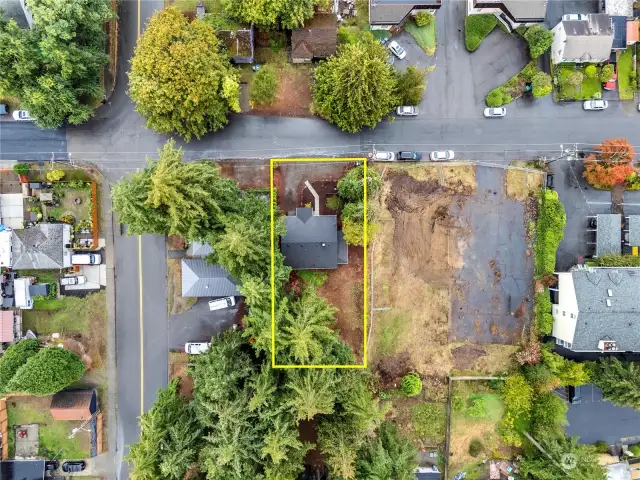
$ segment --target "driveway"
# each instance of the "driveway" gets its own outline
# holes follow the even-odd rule
[[[598,13],[598,0],[548,0],[546,14],[545,22],[550,29],[556,26],[561,21],[563,14],[570,14],[579,13],[583,14]]]
[[[568,426],[564,429],[567,435],[580,437],[579,443],[586,444],[592,444],[601,439],[610,445],[621,442],[623,438],[640,436],[640,412],[628,407],[618,407],[603,399],[601,390],[593,385],[583,385],[581,389],[582,402],[577,405],[570,405],[567,414]],[[633,444],[640,439],[636,438]]]
[[[189,311],[179,314],[171,316],[169,322],[169,350],[183,350],[186,342],[210,342],[212,337],[231,327],[234,323],[238,323],[243,314],[243,303],[239,303],[233,309],[225,309],[214,311],[210,311],[208,305],[209,298],[201,298]],[[240,299],[236,297],[237,302]]]

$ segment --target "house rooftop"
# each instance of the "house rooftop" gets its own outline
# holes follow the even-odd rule
[[[627,45],[626,39],[627,37],[627,16],[611,16],[611,20],[613,27],[614,34],[614,38],[612,46],[612,49],[617,50],[622,50],[626,49]]]
[[[5,460],[0,463],[0,480],[42,480],[44,477],[45,460]]]
[[[441,4],[441,0],[425,0],[421,1],[411,0],[370,0],[369,17],[370,24],[394,25],[398,24],[404,20],[414,8],[438,8]]]
[[[630,246],[640,246],[640,215],[629,215],[628,220],[629,240],[628,242]]]
[[[0,310],[0,342],[5,343],[10,343],[15,340],[14,329],[14,310]]]
[[[235,281],[225,269],[219,265],[212,265],[199,258],[193,259],[182,259],[181,263],[182,271],[182,297],[209,297],[240,296],[241,294],[237,288],[238,282]]]
[[[547,0],[474,0],[473,4],[474,8],[492,8],[499,9],[513,21],[515,22],[540,21],[544,20],[546,14]]]
[[[302,27],[293,31],[291,37],[293,58],[325,58],[335,54],[337,47],[337,17],[333,14],[316,14],[314,17],[306,21]]]
[[[65,224],[43,223],[23,230],[12,230],[12,239],[13,269],[61,269],[71,266],[71,251],[64,246],[70,242],[71,225]]]
[[[604,10],[606,14],[613,16],[618,16],[629,17],[629,18],[633,16],[633,0],[605,0],[604,4],[605,4]]]
[[[619,214],[598,214],[596,217],[597,222],[596,229],[596,257],[611,254],[620,254],[622,249],[622,216]]]

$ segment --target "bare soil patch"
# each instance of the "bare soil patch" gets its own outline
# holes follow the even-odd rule
[[[193,378],[187,374],[188,360],[188,355],[183,352],[169,352],[169,381],[179,377],[180,381],[179,387],[180,389],[180,395],[189,399],[193,398],[193,386],[194,388]]]
[[[185,250],[186,248],[186,242],[184,238],[179,236],[173,236],[169,235],[167,240],[168,248],[168,249],[172,251],[176,251]]]
[[[275,102],[269,106],[257,106],[251,110],[251,113],[256,115],[298,117],[312,117],[310,110],[312,99],[310,84],[312,70],[310,65],[295,65],[285,64],[277,66],[277,70],[279,89]]]
[[[167,259],[168,275],[168,310],[170,314],[179,314],[187,311],[197,302],[197,298],[187,298],[181,296],[182,287],[181,282],[181,263],[180,259]]]
[[[247,161],[240,160],[231,162],[219,162],[220,173],[223,177],[235,179],[241,189],[270,189],[270,178],[269,163],[261,161],[260,162],[245,160]]]
[[[538,192],[543,183],[544,175],[542,171],[536,172],[531,172],[509,168],[507,171],[506,180],[506,192],[508,197],[520,201],[525,201],[529,196]],[[526,162],[513,162],[514,166],[526,167]]]

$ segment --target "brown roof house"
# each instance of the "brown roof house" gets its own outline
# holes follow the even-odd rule
[[[50,409],[50,413],[55,420],[72,421],[80,421],[87,420],[97,411],[97,398],[95,390],[71,390],[57,393],[53,396]]]
[[[336,53],[337,45],[337,28],[338,28],[336,16],[332,14],[316,14],[313,18],[305,22],[303,27],[292,32],[292,63],[308,63],[315,59],[319,59],[326,58]]]

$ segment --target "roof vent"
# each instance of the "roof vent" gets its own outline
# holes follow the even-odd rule
[[[610,299],[606,299],[606,303],[608,307],[611,307],[611,301]]]
[[[617,343],[616,341],[610,340],[600,340],[598,343],[598,349],[604,352],[618,351]]]
[[[321,245],[323,247],[327,246],[326,245],[326,243],[322,242]]]
[[[613,293],[611,289],[608,289],[607,292],[609,297],[612,297],[613,295]]]

